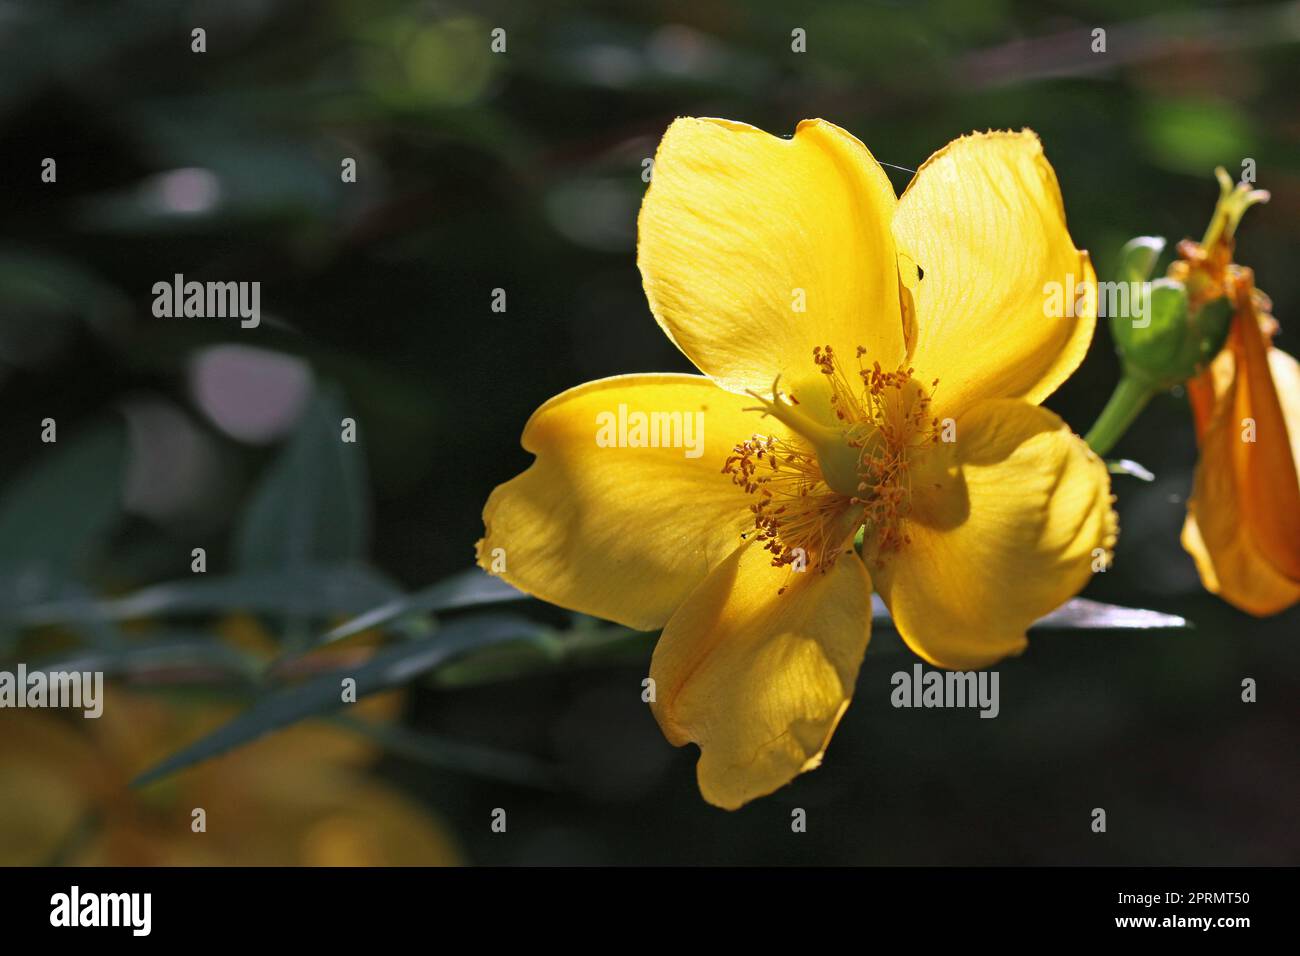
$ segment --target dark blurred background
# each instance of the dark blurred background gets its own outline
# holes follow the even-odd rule
[[[1300,354],[1297,214],[1300,209],[1300,3],[1066,2],[477,2],[226,0],[191,3],[0,1],[0,468],[12,511],[35,508],[12,491],[66,445],[126,421],[124,458],[87,459],[74,471],[110,486],[120,462],[122,506],[89,516],[54,498],[47,520],[66,523],[68,580],[99,596],[188,576],[193,547],[207,548],[210,574],[238,565],[250,508],[316,390],[356,418],[364,458],[357,549],[382,579],[413,591],[470,567],[488,491],[529,464],[517,438],[531,410],[562,389],[605,374],[690,368],[648,314],[634,259],[642,165],[675,115],[727,116],[787,136],[802,117],[824,117],[858,135],[881,161],[913,169],[952,138],[974,129],[1033,127],[1061,183],[1072,235],[1106,278],[1122,242],[1139,233],[1200,238],[1216,198],[1215,165],[1237,175],[1248,157],[1273,201],[1246,216],[1237,253],[1274,301],[1282,349]],[[541,788],[392,746],[374,772],[439,818],[466,861],[480,863],[954,863],[1283,864],[1298,860],[1299,611],[1253,620],[1203,592],[1178,540],[1197,450],[1184,398],[1160,397],[1116,450],[1154,472],[1154,482],[1115,478],[1122,530],[1114,568],[1091,584],[1087,597],[1185,616],[1190,629],[1039,634],[1024,657],[1002,664],[1002,715],[891,709],[888,675],[915,660],[885,628],[873,638],[855,699],[820,770],[732,815],[704,805],[694,786],[694,751],[670,748],[639,696],[651,642],[471,686],[417,680],[405,700],[404,732],[510,752],[558,769],[560,784]],[[188,279],[261,281],[262,326],[247,331],[231,320],[153,318],[151,287],[178,272]],[[1048,404],[1082,433],[1100,410],[1118,374],[1103,321],[1085,366]],[[37,628],[7,627],[0,657],[34,659],[66,637]],[[244,609],[238,596],[184,622],[199,637]],[[558,632],[594,626],[553,608],[526,611]],[[1,565],[24,568],[33,539],[0,540]],[[8,585],[11,605],[49,597],[28,575]],[[1244,677],[1259,680],[1259,703],[1240,702]],[[808,833],[791,833],[791,808],[808,810]],[[1108,833],[1090,832],[1092,808],[1108,810]],[[44,418],[57,420],[58,446],[40,442]],[[509,811],[507,834],[489,830],[495,807]],[[277,641],[295,639],[265,614],[261,626]],[[57,182],[40,181],[43,158],[57,159]],[[206,29],[206,53],[191,52],[192,28]],[[357,182],[340,181],[343,158],[356,159]],[[793,29],[806,30],[807,53],[791,52]],[[490,50],[492,29],[505,29],[506,52]],[[506,290],[507,312],[491,311],[493,289]],[[1106,53],[1092,52],[1097,27],[1105,28]],[[911,174],[888,169],[900,193]]]

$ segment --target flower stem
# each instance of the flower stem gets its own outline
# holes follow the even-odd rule
[[[1155,389],[1124,374],[1101,413],[1084,439],[1098,456],[1103,456],[1113,448],[1155,393]]]

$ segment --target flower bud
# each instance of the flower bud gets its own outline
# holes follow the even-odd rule
[[[1124,246],[1118,274],[1129,287],[1130,314],[1112,314],[1110,320],[1112,333],[1126,375],[1154,390],[1168,389],[1194,376],[1218,353],[1226,338],[1234,308],[1227,298],[1221,296],[1191,304],[1186,285],[1177,279],[1163,278],[1147,281],[1165,242],[1160,237],[1138,237]]]

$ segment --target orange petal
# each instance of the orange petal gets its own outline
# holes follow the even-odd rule
[[[1252,311],[1249,322],[1236,321],[1229,346],[1190,392],[1197,418],[1201,453],[1182,537],[1183,546],[1194,558],[1204,587],[1241,609],[1256,615],[1275,614],[1300,600],[1300,533],[1294,529],[1300,517],[1300,488],[1296,476],[1300,452],[1300,364],[1281,350],[1266,348]],[[1213,413],[1202,427],[1203,412],[1197,409],[1207,390],[1214,394]],[[1254,424],[1254,441],[1248,441],[1251,420]]]
[[[1253,532],[1261,554],[1269,560],[1279,572],[1294,581],[1300,581],[1300,485],[1292,443],[1288,435],[1288,424],[1269,357],[1270,346],[1248,295],[1242,297],[1246,305],[1234,321],[1233,346],[1239,368],[1235,398],[1235,416],[1239,432],[1245,428],[1245,419],[1253,419],[1255,427],[1254,441],[1233,440],[1228,436],[1239,481],[1243,517]],[[1300,420],[1290,425],[1293,433],[1300,425]],[[1300,397],[1292,392],[1293,405]]]

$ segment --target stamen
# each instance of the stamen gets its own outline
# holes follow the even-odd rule
[[[756,537],[773,556],[772,565],[796,571],[814,569],[824,573],[852,544],[860,528],[863,532],[863,551],[875,557],[909,543],[901,524],[911,505],[910,464],[913,457],[938,441],[939,420],[930,414],[931,394],[939,381],[933,381],[929,393],[915,381],[910,366],[886,372],[877,362],[864,366],[865,347],[856,349],[857,380],[844,373],[830,345],[813,349],[813,362],[829,384],[831,410],[841,426],[838,431],[821,423],[799,408],[794,396],[781,393],[779,376],[773,383],[770,399],[751,391],[761,405],[750,409],[778,419],[794,433],[790,438],[756,435],[737,444],[721,469],[738,486],[758,499],[751,505]]]

